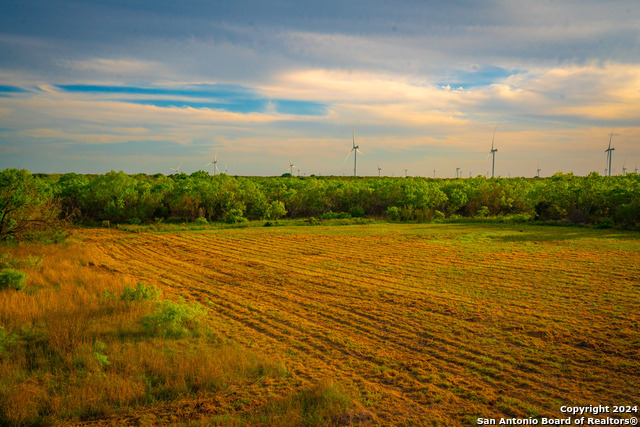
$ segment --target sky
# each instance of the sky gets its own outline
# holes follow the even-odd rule
[[[113,171],[172,174],[171,167],[189,173],[201,170],[213,171],[214,158],[219,171],[234,175],[281,176],[294,163],[294,175],[353,175],[353,135],[361,153],[357,158],[357,175],[414,176],[455,177],[457,167],[463,177],[492,174],[491,146],[496,147],[495,176],[506,176],[549,176],[559,171],[582,175],[607,169],[606,148],[612,143],[612,174],[630,173],[640,165],[640,4],[635,0],[609,1],[575,0],[432,1],[428,0],[221,1],[115,0],[5,0],[0,3],[0,168],[22,168],[41,173],[103,173]]]

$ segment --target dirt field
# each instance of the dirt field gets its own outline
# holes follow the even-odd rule
[[[80,231],[95,269],[121,273],[160,287],[167,297],[198,301],[209,308],[209,320],[220,333],[283,360],[296,380],[312,382],[331,379],[343,385],[374,415],[374,424],[476,424],[478,418],[529,417],[567,417],[559,411],[562,405],[636,405],[640,403],[640,235],[619,232],[570,228],[471,224],[386,225],[339,227],[276,227],[173,233],[129,233],[105,229]],[[272,391],[266,386],[258,398],[267,398]]]

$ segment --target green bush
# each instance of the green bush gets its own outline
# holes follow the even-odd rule
[[[400,216],[400,214],[397,206],[391,206],[386,209],[386,214],[389,219],[394,220],[398,220]]]
[[[363,208],[360,206],[354,206],[350,208],[349,212],[352,218],[361,218],[365,216],[365,212]]]
[[[121,296],[121,301],[133,301],[150,300],[152,301],[157,299],[160,293],[160,290],[151,285],[147,286],[142,282],[138,282],[135,288],[129,286],[125,287]]]
[[[165,299],[150,315],[145,316],[142,320],[143,327],[148,335],[153,336],[160,336],[166,338],[180,338],[186,336],[191,332],[196,332],[200,325],[200,320],[206,315],[206,309],[197,303],[188,304],[181,298],[177,304]]]
[[[599,222],[596,227],[600,229],[606,229],[611,228],[614,226],[614,222],[612,218],[605,217],[607,218],[602,218]]]
[[[204,217],[199,217],[193,222],[196,224],[200,225],[204,225],[208,224],[208,222],[206,218]]]
[[[224,219],[226,223],[233,224],[237,223],[246,222],[246,218],[243,217],[243,213],[242,210],[238,209],[230,209],[228,213],[226,214]]]
[[[26,287],[26,282],[27,274],[22,272],[18,270],[10,269],[3,269],[0,273],[0,289],[11,288],[17,290],[22,290]]]
[[[106,350],[106,344],[101,341],[97,340],[94,344],[93,352],[93,356],[101,367],[103,368],[110,364],[106,354],[104,354],[104,350]]]
[[[352,214],[345,212],[336,213],[331,210],[321,215],[320,218],[324,220],[339,219],[350,219]]]
[[[483,206],[479,209],[478,210],[476,216],[479,217],[483,218],[488,216],[490,212],[488,207],[487,206]]]

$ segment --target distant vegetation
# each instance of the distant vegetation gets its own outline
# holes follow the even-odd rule
[[[74,220],[86,224],[97,224],[102,222],[140,224],[168,221],[205,223],[212,221],[235,223],[247,220],[276,220],[280,218],[324,218],[374,217],[400,221],[428,221],[450,217],[481,218],[489,216],[518,215],[521,220],[559,221],[608,227],[615,226],[633,229],[640,225],[640,174],[604,177],[594,172],[585,177],[559,173],[549,178],[484,178],[452,179],[368,177],[234,177],[223,174],[213,176],[201,170],[192,174],[162,175],[128,174],[112,171],[103,175],[56,174],[46,175],[8,169],[0,172],[0,239],[23,236],[46,225],[56,225],[55,220],[72,215]]]

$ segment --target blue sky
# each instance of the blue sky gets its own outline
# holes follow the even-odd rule
[[[1,2],[0,53],[0,169],[15,167],[41,172],[103,173],[112,169],[133,173],[166,173],[178,166],[187,173],[202,169],[218,153],[219,165],[238,175],[279,175],[287,171],[290,156],[302,174],[351,175],[353,163],[343,161],[351,146],[353,124],[362,155],[358,159],[358,175],[377,175],[378,162],[384,175],[418,175],[452,177],[459,166],[464,176],[486,174],[492,165],[487,157],[494,128],[496,132],[496,173],[502,176],[534,176],[539,165],[544,177],[561,170],[583,175],[593,170],[604,173],[609,136],[613,129],[613,173],[634,169],[640,160],[640,8],[636,1],[395,1],[325,1],[316,3],[293,1],[34,1]]]

